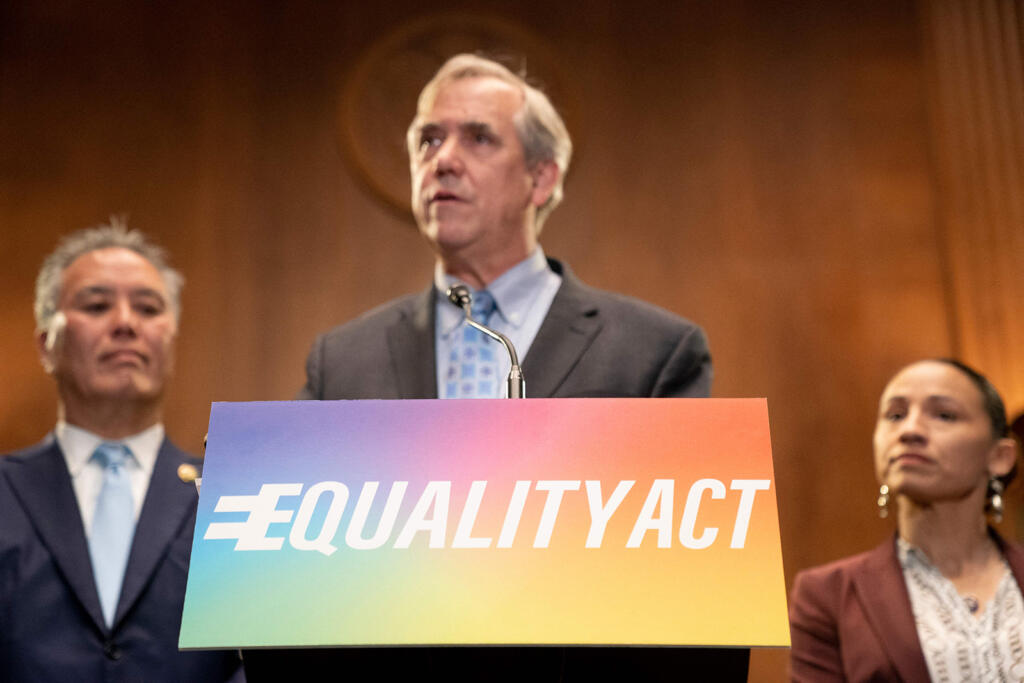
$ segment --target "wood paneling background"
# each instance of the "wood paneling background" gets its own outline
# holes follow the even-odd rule
[[[1013,415],[1024,410],[1024,238],[1024,5],[1008,0],[980,0],[976,2],[937,0],[922,5],[930,94],[938,215],[939,242],[947,255],[945,268],[950,324],[957,353],[988,369],[1006,397]]]
[[[926,356],[959,354],[991,375],[1015,412],[1024,409],[1022,168],[1021,5],[1011,0],[978,2],[844,1],[589,2],[451,3],[440,16],[418,3],[206,2],[151,3],[5,0],[0,12],[0,451],[35,443],[53,424],[55,392],[35,359],[31,307],[35,270],[60,235],[120,213],[168,247],[187,279],[177,370],[165,421],[180,445],[199,451],[211,400],[290,399],[303,382],[303,360],[314,334],[394,296],[426,286],[432,262],[407,216],[379,198],[341,152],[340,96],[358,64],[411,23],[435,22],[439,49],[444,49],[448,16],[509,25],[554,56],[541,80],[568,82],[564,101],[578,149],[563,203],[547,224],[542,243],[591,284],[641,297],[701,322],[713,343],[716,395],[769,397],[787,580],[799,569],[873,546],[891,530],[875,516],[870,444],[876,401],[885,379],[902,363]],[[779,680],[785,673],[785,652],[756,652],[751,680]],[[366,103],[392,100],[370,82]]]

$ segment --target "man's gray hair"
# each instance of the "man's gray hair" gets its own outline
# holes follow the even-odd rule
[[[458,54],[447,60],[420,93],[417,106],[417,117],[431,106],[441,85],[449,81],[475,77],[493,77],[511,84],[523,93],[524,102],[514,121],[520,142],[524,149],[527,166],[531,168],[539,162],[553,161],[559,169],[558,180],[550,197],[537,211],[536,226],[538,234],[547,217],[562,200],[564,179],[568,171],[572,153],[572,141],[563,120],[545,93],[528,83],[524,74],[516,74],[499,62],[472,54]],[[411,157],[416,153],[415,118],[406,135]]]
[[[134,251],[150,262],[160,274],[169,296],[169,305],[176,321],[180,315],[180,292],[184,282],[183,276],[169,265],[165,250],[152,242],[139,231],[128,229],[124,219],[112,216],[107,224],[77,231],[63,238],[53,252],[46,257],[37,276],[34,307],[37,333],[42,332],[52,333],[57,330],[51,330],[58,310],[62,274],[78,257],[95,250],[116,247]]]

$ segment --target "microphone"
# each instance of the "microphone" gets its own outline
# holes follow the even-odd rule
[[[459,284],[448,288],[446,294],[449,301],[458,307],[464,309],[471,305],[471,296],[467,286]]]
[[[476,329],[499,342],[503,345],[510,357],[511,367],[507,379],[508,398],[525,398],[525,381],[514,346],[506,336],[479,323],[472,318],[471,311],[472,298],[468,287],[460,284],[448,288],[445,294],[451,303],[464,311],[466,323]]]

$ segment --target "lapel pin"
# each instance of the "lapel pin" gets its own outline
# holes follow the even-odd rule
[[[179,466],[177,470],[177,474],[180,480],[185,483],[190,483],[195,481],[198,477],[198,472],[195,466],[186,463]]]

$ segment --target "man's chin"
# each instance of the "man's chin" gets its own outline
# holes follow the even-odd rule
[[[155,400],[161,395],[161,387],[147,377],[140,377],[132,375],[118,377],[110,378],[94,385],[89,393],[98,399],[107,400],[121,400],[129,402]]]
[[[456,257],[461,254],[465,254],[478,240],[478,236],[475,232],[468,230],[447,229],[426,237],[436,253],[443,257]]]

